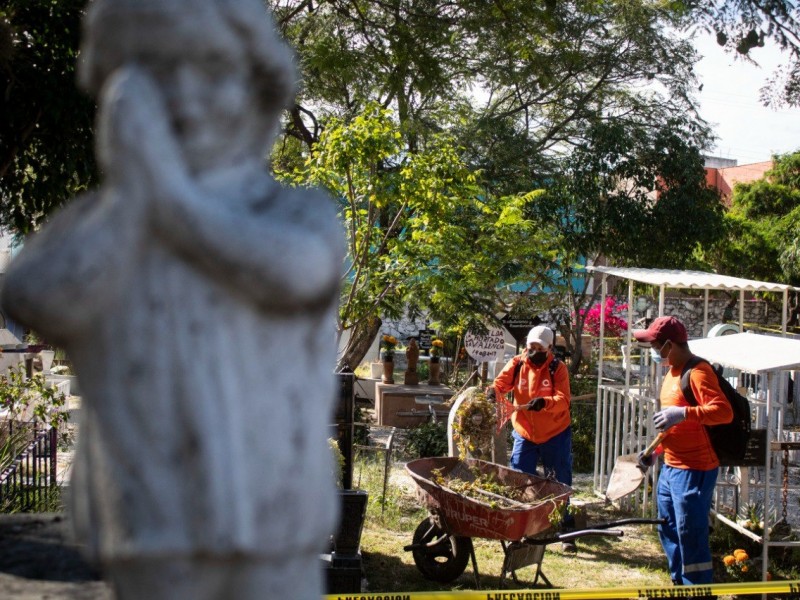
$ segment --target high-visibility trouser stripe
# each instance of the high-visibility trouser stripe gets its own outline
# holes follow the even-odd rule
[[[691,564],[683,566],[683,573],[689,573],[703,571],[712,570],[713,566],[712,561]]]

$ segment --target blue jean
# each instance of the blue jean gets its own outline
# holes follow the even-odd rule
[[[691,585],[712,583],[712,560],[709,542],[709,515],[718,469],[703,471],[676,468],[665,465],[659,475],[657,493],[657,505],[659,517],[667,520],[665,524],[659,526],[659,537],[667,558],[670,575],[674,583]]]
[[[571,445],[572,437],[571,426],[545,442],[537,444],[526,439],[515,431],[512,433],[513,447],[510,459],[510,467],[516,470],[538,476],[538,462],[541,461],[545,477],[552,478],[568,486],[572,486],[572,450]],[[574,526],[574,517],[568,512],[565,516],[563,526],[567,528]]]

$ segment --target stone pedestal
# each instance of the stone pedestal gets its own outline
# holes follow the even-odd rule
[[[382,383],[387,384],[393,384],[394,382],[393,376],[394,370],[394,362],[391,360],[384,360],[383,364]]]
[[[429,404],[433,406],[438,418],[446,419],[450,409],[444,403],[452,397],[453,390],[445,386],[434,386],[423,384],[409,386],[405,385],[389,385],[382,383],[376,383],[375,400],[375,416],[378,426],[392,426],[404,428],[411,428],[426,422],[431,418]]]
[[[429,365],[429,376],[428,385],[440,385],[440,372],[441,364],[437,361],[435,362],[431,361]]]

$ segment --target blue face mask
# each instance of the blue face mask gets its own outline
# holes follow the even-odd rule
[[[663,359],[659,352],[654,349],[655,348],[650,348],[650,354],[652,363],[661,364]]]
[[[661,352],[663,352],[664,346],[668,343],[672,344],[668,340],[661,348],[659,351],[654,348],[650,348],[651,361],[657,364],[661,364],[664,361],[666,357],[662,356]],[[670,355],[667,353],[667,357]]]

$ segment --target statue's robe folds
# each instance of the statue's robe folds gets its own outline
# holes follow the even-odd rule
[[[332,203],[316,192],[279,189],[262,199],[227,209],[223,198],[212,222],[191,212],[194,199],[182,205],[183,215],[149,209],[108,189],[76,199],[29,241],[13,263],[4,282],[3,305],[11,316],[65,349],[79,377],[83,395],[71,495],[77,532],[100,561],[159,556],[242,554],[270,559],[294,552],[317,551],[326,534],[333,530],[337,506],[332,475],[332,460],[326,439],[335,392],[333,328],[343,241]]]

